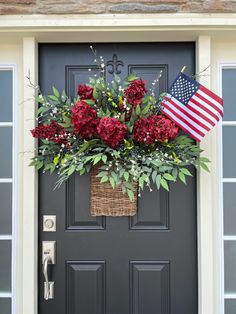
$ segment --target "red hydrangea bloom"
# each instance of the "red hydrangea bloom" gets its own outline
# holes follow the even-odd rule
[[[146,118],[140,118],[135,122],[133,130],[133,136],[136,141],[140,143],[141,142],[145,142],[147,135],[149,131],[149,120]]]
[[[161,115],[157,115],[153,114],[147,118],[141,118],[135,122],[134,126],[133,135],[134,139],[138,142],[145,142],[147,145],[152,144],[158,141],[163,142],[167,140],[175,138],[177,135],[179,130],[177,126],[169,119]]]
[[[88,99],[92,99],[93,97],[93,88],[85,84],[84,85],[80,84],[78,86],[78,95],[79,95],[81,100]]]
[[[99,118],[97,116],[96,110],[83,101],[80,101],[76,103],[75,104],[72,108],[71,123],[76,133],[85,139],[93,136],[97,134],[97,126],[99,122]]]
[[[114,149],[119,147],[119,146],[123,141],[126,134],[126,125],[122,124],[120,121],[115,118],[111,117],[102,117],[97,128],[98,132],[98,134],[103,142],[109,146]]]
[[[125,89],[124,94],[127,99],[128,103],[134,106],[135,107],[142,102],[142,98],[143,98],[147,91],[145,84],[146,82],[140,79],[139,79],[132,81],[130,85]]]
[[[68,139],[68,132],[60,125],[57,122],[53,121],[48,125],[40,125],[31,131],[33,137],[41,139],[45,139],[61,144],[68,144],[67,137]]]

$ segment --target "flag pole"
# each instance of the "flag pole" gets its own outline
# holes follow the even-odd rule
[[[182,73],[186,70],[187,66],[184,65],[181,70],[181,74]]]

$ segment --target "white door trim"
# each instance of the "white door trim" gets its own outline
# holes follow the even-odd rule
[[[26,77],[30,72],[31,80],[34,84],[37,84],[37,41],[35,37],[25,37],[23,41],[24,77],[24,99],[28,99],[25,105],[24,114],[24,169],[23,202],[24,214],[23,225],[28,227],[24,228],[23,241],[23,295],[22,314],[37,314],[37,289],[38,285],[37,276],[37,256],[38,248],[37,241],[38,233],[37,226],[38,222],[37,209],[37,175],[34,169],[28,166],[30,161],[34,154],[35,144],[34,140],[30,135],[28,131],[34,127],[35,119],[34,121],[35,109],[34,102],[32,98],[32,90],[28,85]],[[199,314],[220,314],[216,299],[217,292],[219,287],[215,285],[215,277],[218,273],[214,266],[214,248],[215,227],[213,218],[213,213],[216,203],[216,195],[217,188],[215,182],[215,177],[217,172],[216,165],[215,142],[216,144],[216,132],[213,131],[202,141],[201,146],[204,150],[204,156],[207,156],[211,161],[211,174],[201,171],[198,174],[197,194],[198,204],[198,260],[199,300]],[[207,35],[199,35],[196,40],[197,46],[196,50],[197,72],[201,71],[211,64],[211,38]],[[204,85],[210,87],[211,83],[211,76],[204,76],[199,79]],[[51,42],[55,41],[53,30],[51,34],[47,34],[49,40],[51,37]],[[142,34],[139,27],[136,32],[139,32],[139,40],[142,41]],[[119,34],[125,38],[125,31],[119,30]],[[112,41],[110,35],[108,41]],[[114,29],[114,34],[118,31]],[[63,36],[60,41],[63,42]],[[66,29],[63,31],[70,31]],[[97,34],[99,37],[99,30]]]
[[[36,143],[32,138],[29,131],[35,127],[35,119],[36,107],[33,98],[34,90],[29,85],[27,77],[30,75],[31,82],[35,85],[37,84],[37,56],[38,52],[37,43],[34,37],[28,37],[23,39],[23,78],[24,82],[23,86],[23,96],[24,102],[23,121],[22,125],[23,129],[24,146],[23,169],[23,200],[22,204],[23,208],[23,247],[22,260],[23,264],[22,289],[23,296],[22,301],[22,314],[37,314],[38,282],[38,269],[37,265],[38,257],[38,220],[37,197],[37,174],[34,168],[29,166],[31,159],[35,154]]]

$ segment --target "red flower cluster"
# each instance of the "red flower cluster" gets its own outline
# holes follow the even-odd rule
[[[45,139],[61,144],[65,144],[65,146],[68,142],[67,138],[68,136],[68,132],[65,131],[63,127],[56,122],[54,121],[53,121],[48,125],[40,125],[31,131],[33,137],[41,139]]]
[[[177,126],[170,120],[161,115],[156,116],[158,115],[153,114],[147,118],[141,118],[135,122],[134,126],[133,135],[134,139],[138,142],[144,142],[148,145],[158,141],[163,142],[167,140],[175,138],[177,135],[179,130]]]
[[[145,81],[141,80],[142,79],[138,79],[133,81],[132,82],[124,92],[124,94],[127,99],[128,103],[134,106],[135,107],[142,102],[142,98],[143,98],[147,91],[146,87],[145,86]]]
[[[93,97],[93,88],[85,84],[86,85],[79,84],[78,87],[78,95],[79,95],[81,100],[88,99],[92,99]]]
[[[76,133],[86,139],[97,134],[97,126],[99,122],[99,117],[98,119],[96,110],[83,101],[80,101],[76,103],[75,104],[72,108],[71,123]]]
[[[97,128],[98,132],[98,134],[103,142],[109,146],[114,149],[119,147],[119,145],[123,142],[126,132],[126,125],[123,124],[118,120],[112,117],[102,117]]]

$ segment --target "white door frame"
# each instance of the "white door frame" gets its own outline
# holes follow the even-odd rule
[[[202,32],[204,27],[212,32],[215,27],[217,32],[225,30],[225,25],[229,21],[229,17],[220,19],[197,15],[194,20],[189,14],[184,17],[173,15],[174,18],[156,15],[151,18],[144,15],[121,16],[117,18],[113,15],[105,16],[92,16],[74,17],[69,18],[64,16],[27,18],[23,22],[19,16],[12,20],[0,20],[0,29],[4,22],[3,31],[12,32],[17,29],[23,41],[23,69],[24,81],[23,94],[25,102],[23,116],[21,123],[24,141],[23,176],[23,227],[23,246],[22,255],[23,269],[21,286],[23,297],[18,309],[22,309],[22,314],[37,314],[38,282],[37,277],[38,271],[37,267],[38,261],[38,231],[37,194],[37,174],[33,167],[28,167],[29,163],[35,152],[35,140],[29,135],[29,130],[35,127],[35,108],[32,96],[32,89],[28,85],[27,77],[30,73],[31,82],[37,85],[38,56],[37,42],[84,42],[87,37],[87,42],[137,41],[178,41],[191,40],[196,42],[196,56],[197,72],[201,71],[211,64],[211,36],[206,32]],[[217,203],[217,156],[216,152],[217,132],[213,130],[201,143],[201,148],[205,150],[204,155],[211,159],[211,174],[202,171],[198,171],[197,184],[198,222],[198,296],[199,314],[221,314],[222,300],[219,287],[223,284],[218,277],[218,271],[215,267],[215,263],[218,245],[215,239],[217,222],[213,218]],[[206,75],[200,78],[200,82],[209,88],[211,84],[210,69],[208,69]],[[230,21],[231,29],[236,30],[236,20],[234,15]]]

